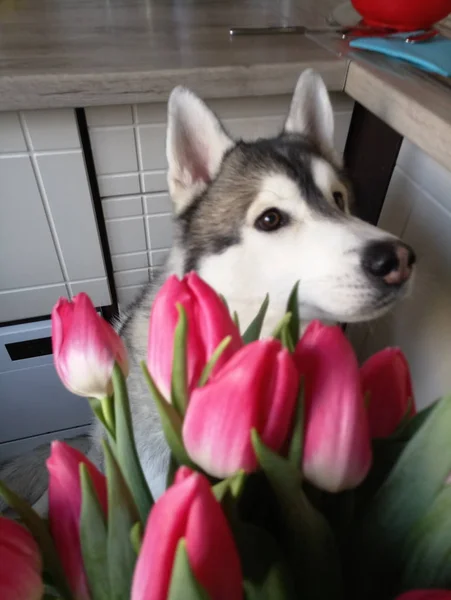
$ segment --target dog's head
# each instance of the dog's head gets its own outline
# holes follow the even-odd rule
[[[412,250],[393,237],[351,215],[351,190],[333,148],[334,119],[330,101],[323,80],[310,70],[300,76],[283,130],[278,137],[250,142],[232,141],[217,118],[199,98],[184,88],[174,89],[169,102],[167,151],[169,188],[174,203],[178,233],[172,262],[178,272],[196,271],[225,297],[244,322],[251,318],[268,291],[270,295],[273,321],[283,313],[287,297],[295,282],[299,281],[300,312],[303,320],[320,319],[352,322],[372,319],[384,313],[404,294],[409,286],[415,258]]]

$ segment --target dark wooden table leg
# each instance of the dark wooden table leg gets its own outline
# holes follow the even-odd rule
[[[382,209],[386,194],[397,159],[403,137],[372,113],[358,103],[355,104],[344,153],[345,166],[354,187],[355,199],[355,215],[370,223],[377,224]]]

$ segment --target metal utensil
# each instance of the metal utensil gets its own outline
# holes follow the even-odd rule
[[[315,27],[299,26],[279,26],[257,27],[231,27],[229,30],[230,36],[261,35],[300,34],[333,33],[337,33],[344,34],[349,31],[369,32],[371,31],[388,32],[393,30],[386,28],[378,28],[362,25],[358,25],[354,27],[344,27],[340,26],[336,27],[330,26]]]

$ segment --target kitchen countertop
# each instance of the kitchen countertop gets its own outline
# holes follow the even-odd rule
[[[320,72],[331,90],[343,89],[348,60],[343,59],[304,36],[286,36],[229,38],[229,26],[262,26],[295,20],[310,25],[325,25],[325,19],[338,0],[311,0],[275,2],[268,0],[0,0],[0,110],[133,103],[165,100],[174,85],[188,84],[205,98],[284,93],[291,91],[300,72],[307,67],[313,67]]]
[[[451,86],[399,62],[367,53],[351,52],[341,40],[329,35],[300,36],[288,35],[229,38],[229,26],[260,26],[290,24],[323,26],[328,15],[340,0],[151,0],[0,0],[0,110],[12,110],[140,103],[166,100],[174,85],[187,84],[205,98],[252,96],[291,93],[300,71],[311,66],[323,76],[329,89],[334,91],[343,90],[451,170]]]

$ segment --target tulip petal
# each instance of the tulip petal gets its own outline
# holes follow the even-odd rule
[[[368,413],[371,437],[376,438],[384,438],[393,434],[406,414],[409,407],[409,402],[413,402],[413,394],[411,378],[408,363],[403,353],[397,348],[386,348],[372,356],[364,363],[361,369],[362,392],[370,394]],[[413,404],[410,410],[410,417],[416,413],[415,408]]]
[[[332,492],[340,491],[357,486],[365,477],[371,465],[371,451],[368,422],[360,385],[360,377],[357,360],[350,344],[339,327],[329,327],[317,322],[312,322],[297,345],[295,356],[300,373],[305,377],[306,419],[303,465],[305,476],[313,483],[322,489]]]
[[[242,596],[241,569],[235,545],[225,517],[219,504],[214,497],[207,480],[203,475],[183,469],[176,477],[176,482],[155,504],[148,521],[140,554],[138,558],[133,580],[131,600],[166,600],[169,588],[176,551],[180,540],[185,539],[190,566],[196,579],[214,600],[240,600]]]
[[[206,386],[193,391],[183,427],[183,437],[187,451],[191,458],[208,473],[220,478],[228,477],[241,469],[250,472],[258,467],[250,436],[251,429],[255,428],[262,436],[266,444],[275,451],[279,450],[288,435],[295,403],[299,379],[290,356],[277,340],[267,339],[249,344],[238,351],[210,381]]]
[[[83,567],[80,539],[79,526],[81,510],[81,484],[79,472],[80,463],[85,464],[98,497],[101,506],[106,514],[107,506],[107,495],[105,478],[96,468],[81,452],[61,442],[56,441],[52,443],[51,457],[46,461],[49,474],[49,518],[51,532],[70,586],[77,600],[89,600],[89,595],[86,578]]]
[[[451,590],[444,590],[434,589],[432,590],[415,590],[407,592],[397,597],[396,600],[451,600]]]
[[[44,587],[41,575],[42,563],[37,544],[29,532],[19,524],[0,515],[0,598],[11,600],[41,600],[44,591]]]

